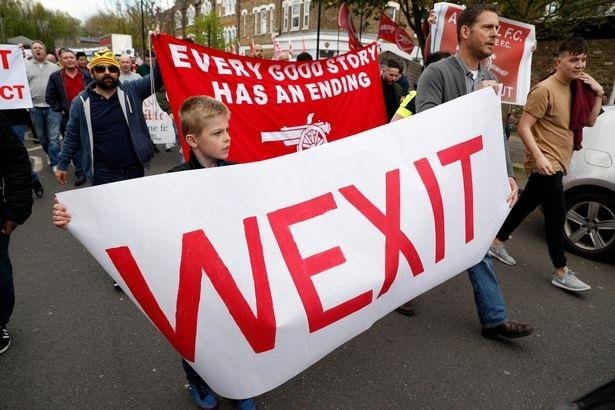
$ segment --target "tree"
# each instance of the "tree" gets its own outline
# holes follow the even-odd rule
[[[406,25],[416,34],[421,50],[425,48],[425,36],[421,28],[424,21],[427,17],[433,1],[421,0],[398,0],[403,17],[404,15],[405,23],[402,19],[401,25]],[[326,0],[327,7],[339,8],[344,3],[348,4],[355,15],[370,17],[377,21],[382,11],[387,7],[388,0],[353,0],[349,1],[339,0]]]
[[[572,35],[576,27],[589,17],[595,17],[599,15],[601,9],[613,1],[600,0],[500,0],[498,4],[501,11],[501,16],[518,21],[536,25],[538,38],[562,38]],[[401,20],[402,25],[406,24],[416,34],[421,50],[425,48],[425,34],[421,28],[434,2],[425,0],[398,0],[405,22]],[[343,3],[347,3],[355,15],[370,16],[375,19],[379,19],[381,11],[386,8],[388,0],[326,0],[327,6],[339,8]],[[456,1],[447,0],[450,2],[467,5],[486,2],[480,0]]]
[[[157,24],[156,15],[156,0],[115,0],[108,3],[106,10],[100,11],[94,16],[87,20],[84,27],[84,33],[91,36],[98,37],[114,33],[131,35],[133,42],[133,46],[137,47],[142,44],[148,44],[148,32],[155,29]],[[141,1],[143,5],[143,28],[142,25]],[[143,36],[143,30],[146,37],[144,40]],[[141,50],[144,54],[146,50]]]
[[[213,11],[210,14],[196,18],[193,26],[188,29],[188,34],[192,36],[196,43],[202,44],[212,48],[223,50],[225,47],[225,41],[224,41],[222,24],[220,18]]]
[[[54,46],[55,41],[62,38],[66,40],[75,36],[80,30],[80,21],[71,17],[68,13],[47,10],[41,3],[19,0],[3,0],[0,4],[0,41],[5,42],[7,38],[22,35],[34,39],[39,39],[50,49]]]
[[[606,6],[610,5],[613,1],[601,0],[503,0],[500,4],[502,11],[502,16],[514,20],[528,23],[536,25],[537,35],[537,39],[553,38],[562,39],[573,35],[577,27],[590,17],[597,17],[601,14],[600,10]]]

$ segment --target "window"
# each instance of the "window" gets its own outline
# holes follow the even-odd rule
[[[300,23],[300,4],[301,3],[297,2],[291,5],[291,30],[295,30],[299,29]]]
[[[247,15],[248,11],[244,9],[244,10],[241,11],[242,19],[242,31],[243,37],[246,37],[247,35]]]
[[[175,22],[175,29],[181,29],[182,27],[182,15],[180,10],[177,10],[176,9],[174,18]]]
[[[286,4],[283,8],[283,31],[288,31],[289,27],[289,6],[287,5]]]
[[[266,10],[261,10],[260,15],[260,34],[264,34],[267,33],[267,25],[269,17],[269,12]]]
[[[303,14],[303,28],[308,28],[309,24],[310,10],[310,0],[306,0],[304,1]]]
[[[205,1],[204,1],[201,7],[201,11],[200,12],[201,16],[205,16],[210,14],[212,10],[212,5],[211,1],[207,0]]]
[[[223,0],[223,15],[227,16],[229,15],[233,15],[235,12],[235,0]]]
[[[194,25],[195,17],[195,8],[191,5],[190,4],[186,10],[187,26],[191,26]]]

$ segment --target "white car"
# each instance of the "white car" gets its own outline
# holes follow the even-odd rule
[[[583,129],[583,148],[579,151],[574,152],[568,173],[563,180],[566,205],[565,237],[567,244],[572,251],[583,256],[598,259],[615,259],[615,106],[606,106],[603,113],[599,116],[594,127]]]

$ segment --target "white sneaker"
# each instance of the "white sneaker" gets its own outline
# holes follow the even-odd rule
[[[565,275],[561,276],[554,274],[551,283],[555,286],[569,291],[578,292],[586,291],[591,289],[591,286],[578,279],[573,271],[569,270]]]
[[[492,245],[489,249],[488,254],[493,257],[508,265],[512,266],[516,265],[516,260],[510,256],[503,245],[497,246]]]

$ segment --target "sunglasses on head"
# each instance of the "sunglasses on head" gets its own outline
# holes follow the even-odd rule
[[[110,74],[111,73],[117,73],[119,72],[119,68],[115,66],[95,66],[93,69],[95,73],[101,74],[108,70]]]

